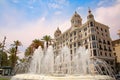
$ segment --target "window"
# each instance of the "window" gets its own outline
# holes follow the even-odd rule
[[[116,56],[116,53],[114,53],[114,56]]]
[[[70,50],[71,58],[71,62],[72,60],[73,57],[72,56],[72,50]]]
[[[113,61],[110,61],[110,64],[113,65]]]
[[[90,22],[90,26],[93,26],[93,22]]]
[[[92,33],[95,31],[93,27],[91,30]]]
[[[78,46],[82,45],[80,44],[82,43],[78,42]]]
[[[97,56],[97,51],[95,50],[93,50],[93,55],[96,56]]]
[[[70,37],[72,37],[72,33],[71,32]]]
[[[99,34],[99,32],[96,33]]]
[[[102,35],[103,36],[104,36],[103,32]]]
[[[102,56],[102,52],[100,52],[101,57]]]
[[[76,53],[76,48],[74,48],[74,53]]]
[[[87,40],[85,40],[85,44],[87,44]]]
[[[89,37],[89,41],[91,41],[91,37]]]
[[[85,33],[85,36],[87,36],[87,33]]]
[[[96,42],[92,42],[93,48],[96,48]]]
[[[95,28],[98,29],[98,27]]]
[[[70,48],[72,48],[72,44],[70,44]]]
[[[70,50],[71,56],[72,54],[72,50]]]
[[[113,51],[115,51],[115,48],[113,48]]]
[[[107,41],[108,45],[110,45],[110,41]]]
[[[76,43],[74,43],[74,47],[76,47]]]
[[[86,44],[85,49],[88,49],[88,45],[87,46]]]
[[[103,43],[106,44],[106,42],[107,41],[103,40]]]
[[[107,53],[105,53],[105,56],[107,56]]]
[[[84,31],[88,30],[87,29],[87,28],[88,27],[84,28]]]
[[[106,38],[108,36],[106,33]]]
[[[95,35],[92,35],[92,40],[95,40]]]
[[[109,46],[109,51],[111,51],[111,48]]]
[[[107,32],[106,28],[105,31],[106,32]]]
[[[104,48],[105,52],[107,50],[105,45]]]
[[[76,31],[74,31],[74,35],[76,35]]]
[[[109,53],[110,58],[111,57],[111,53]]]
[[[102,31],[103,31],[102,27],[101,30]]]
[[[100,68],[103,70],[101,71],[105,71],[105,68],[104,67]]]
[[[102,46],[100,45],[99,44],[99,49],[102,50]]]

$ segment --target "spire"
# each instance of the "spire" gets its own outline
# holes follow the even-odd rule
[[[91,9],[88,7],[88,13],[90,14],[91,13]]]
[[[59,30],[59,27],[57,27],[57,30]]]
[[[93,19],[94,21],[94,17],[90,8],[88,6],[88,14],[87,18],[88,20]]]
[[[75,11],[75,14],[77,14],[77,11]]]

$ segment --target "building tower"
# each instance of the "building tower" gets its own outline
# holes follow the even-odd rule
[[[58,27],[54,34],[55,39],[56,38],[60,36],[61,34],[61,30],[58,28],[60,27]]]
[[[80,15],[75,11],[75,12],[71,19],[71,27],[80,27],[82,24],[82,19]]]

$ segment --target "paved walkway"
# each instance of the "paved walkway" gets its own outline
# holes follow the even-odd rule
[[[0,78],[5,78],[9,79],[13,76],[1,76],[0,74]]]

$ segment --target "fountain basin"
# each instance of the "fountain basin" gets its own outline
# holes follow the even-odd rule
[[[33,74],[19,74],[14,76],[10,79],[13,80],[115,80],[115,79],[109,76],[103,75],[58,75],[60,74],[56,75],[58,74],[52,75],[47,75]]]

